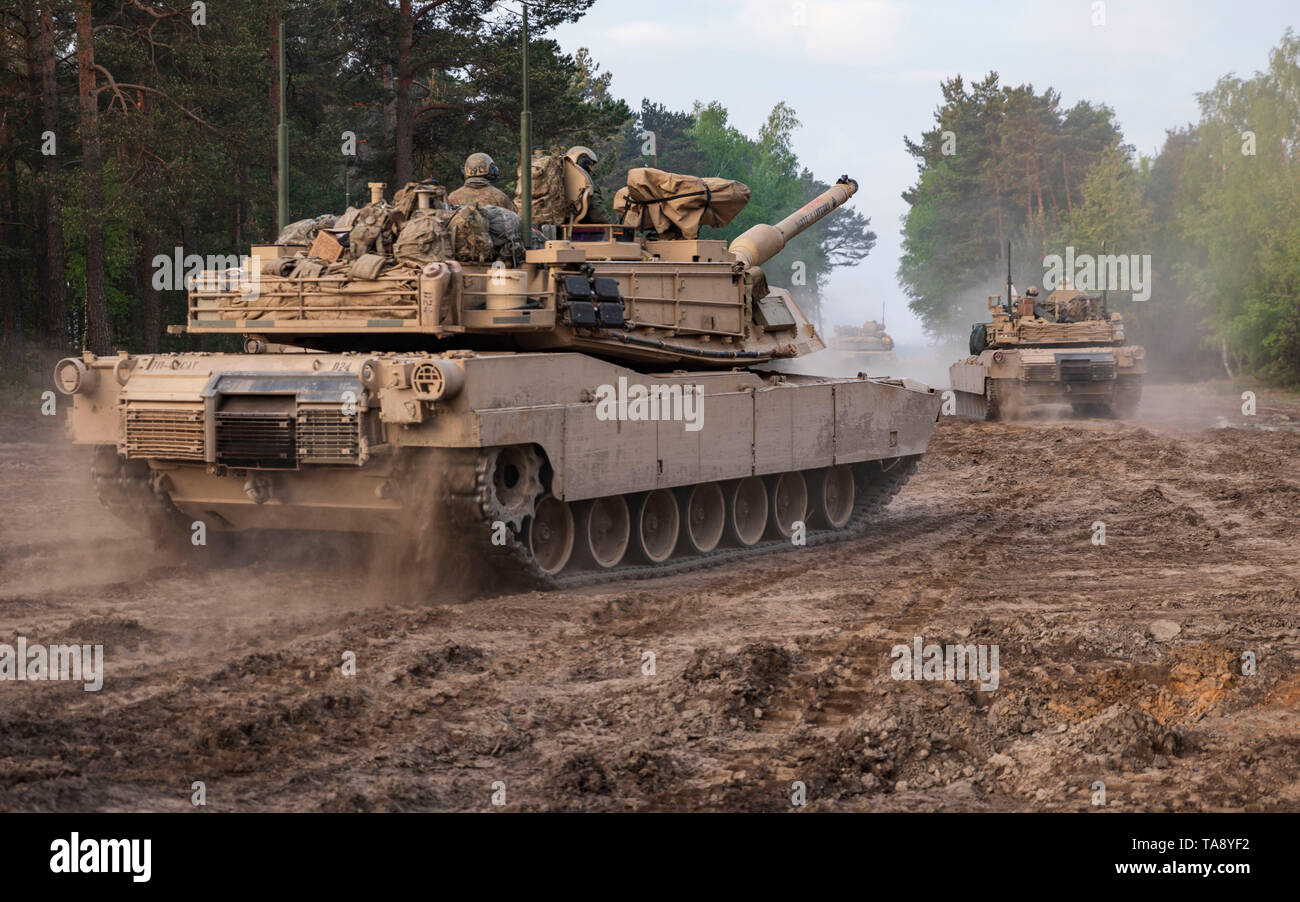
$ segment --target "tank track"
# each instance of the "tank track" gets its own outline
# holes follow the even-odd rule
[[[920,454],[854,465],[855,479],[866,470],[865,487],[860,481],[851,520],[839,530],[809,530],[804,545],[797,546],[784,539],[764,539],[752,546],[719,548],[705,554],[680,554],[660,564],[625,563],[610,569],[573,569],[553,575],[542,572],[526,545],[526,532],[506,526],[502,545],[491,541],[503,531],[494,528],[491,466],[493,449],[463,449],[422,449],[406,456],[396,476],[409,503],[403,505],[401,533],[387,545],[396,556],[388,564],[409,574],[429,573],[434,581],[481,566],[484,582],[500,586],[562,589],[681,574],[768,554],[833,544],[867,534],[874,518],[904,486],[919,465]],[[123,461],[111,445],[97,450],[92,473],[99,500],[109,511],[135,529],[148,535],[161,547],[182,547],[189,534],[183,514],[170,502],[164,475],[151,471],[143,461]]]
[[[456,481],[447,483],[442,522],[451,524],[466,538],[473,537],[473,549],[465,549],[496,577],[540,589],[567,589],[620,581],[626,579],[648,579],[694,571],[761,555],[830,544],[865,535],[875,514],[884,508],[903,487],[919,465],[920,454],[897,458],[886,468],[879,460],[857,465],[868,468],[870,481],[865,488],[860,488],[850,522],[838,530],[808,531],[805,545],[797,546],[784,539],[765,539],[752,546],[740,548],[720,548],[707,553],[676,556],[661,564],[626,563],[609,569],[573,570],[550,576],[540,570],[524,542],[524,534],[509,530],[504,545],[492,544],[493,527],[488,512],[488,456],[479,452],[471,464],[460,451],[452,451],[449,456],[463,458],[446,468]]]
[[[1130,419],[1136,416],[1140,407],[1142,395],[1142,376],[1122,375],[1116,379],[1109,411],[1114,418],[1125,419]]]
[[[1003,397],[1003,391],[999,384],[1002,380],[991,378],[987,378],[987,392],[984,405],[983,419],[987,421],[997,421],[1003,418],[1003,405],[1007,399]]]
[[[188,534],[183,515],[171,502],[167,494],[163,474],[153,472],[143,460],[126,461],[118,455],[115,446],[103,445],[96,448],[91,473],[99,501],[109,512],[134,529],[148,536],[160,547],[179,547]]]

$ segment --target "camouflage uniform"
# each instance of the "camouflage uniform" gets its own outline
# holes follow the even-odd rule
[[[448,195],[447,201],[454,205],[463,205],[474,204],[499,206],[512,211],[516,210],[514,204],[504,192],[492,185],[486,177],[480,176],[473,176],[466,179],[463,185]]]
[[[605,207],[600,187],[592,180],[593,193],[589,200],[587,213],[583,218],[583,222],[595,224],[609,224],[611,220]]]

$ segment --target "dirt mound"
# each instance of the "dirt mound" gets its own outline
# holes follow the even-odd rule
[[[448,643],[440,648],[421,652],[416,655],[416,660],[402,672],[393,677],[393,682],[398,685],[424,684],[446,672],[460,672],[481,673],[485,668],[484,661],[485,655],[481,649],[471,646],[465,646],[455,643]]]
[[[797,659],[794,653],[785,648],[766,643],[751,643],[736,651],[711,648],[698,650],[681,675],[689,696],[706,695],[717,704],[722,715],[750,727],[763,717],[762,712],[779,689],[789,684],[789,678]]]
[[[1156,718],[1123,704],[1116,703],[1100,713],[1071,727],[1066,733],[1062,746],[1085,760],[1103,762],[1112,769],[1132,770],[1150,765],[1157,755],[1171,757],[1177,754],[1184,742],[1178,731],[1166,729]]]

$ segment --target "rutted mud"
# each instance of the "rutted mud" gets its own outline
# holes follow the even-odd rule
[[[0,641],[103,643],[107,670],[102,692],[84,692],[79,684],[0,682],[0,810],[191,810],[192,782],[204,781],[210,810],[491,810],[495,783],[504,783],[507,809],[788,810],[798,781],[812,810],[1091,809],[1099,780],[1111,810],[1300,809],[1300,402],[1262,396],[1257,417],[1242,417],[1235,395],[1203,389],[1148,387],[1146,424],[1042,419],[1008,425],[943,421],[922,466],[867,538],[674,577],[579,590],[394,604],[349,546],[211,568],[158,553],[96,505],[87,474],[90,457],[50,442],[56,435],[24,424],[0,443]],[[982,693],[974,681],[894,681],[890,650],[919,636],[927,643],[999,646],[999,688]],[[356,654],[356,676],[340,672],[346,652]],[[1106,545],[1092,544],[1095,523],[1105,523]],[[1241,673],[1248,652],[1258,672]]]

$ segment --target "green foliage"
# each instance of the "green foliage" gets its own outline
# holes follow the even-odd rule
[[[1116,149],[1109,149],[1098,156],[1079,188],[1084,201],[1078,205],[1072,218],[1059,229],[1054,243],[1058,252],[1063,252],[1067,244],[1075,248],[1076,253],[1101,254],[1104,244],[1112,251],[1121,250],[1126,253],[1150,252],[1147,240],[1152,224],[1151,211],[1143,196],[1139,173],[1133,168],[1127,156]]]
[[[1269,68],[1247,80],[1229,76],[1198,97],[1202,115],[1184,155],[1179,181],[1180,195],[1175,211],[1176,226],[1192,251],[1179,271],[1192,303],[1205,314],[1212,339],[1223,347],[1225,357],[1274,380],[1294,384],[1300,381],[1300,39],[1290,29],[1270,55]]]
[[[1062,113],[1059,94],[1050,88],[1037,94],[1031,85],[1000,86],[997,73],[991,73],[968,87],[960,76],[940,83],[944,103],[935,111],[935,125],[916,142],[905,138],[906,149],[918,161],[918,183],[902,196],[911,206],[904,223],[899,278],[926,330],[937,337],[958,335],[985,314],[985,296],[1000,291],[1006,274],[1006,243],[1012,241],[1013,282],[1022,287],[1042,281],[1041,261],[1059,237],[1068,234],[1084,196],[1084,181],[1089,171],[1102,156],[1125,157],[1111,109],[1083,101]]]

